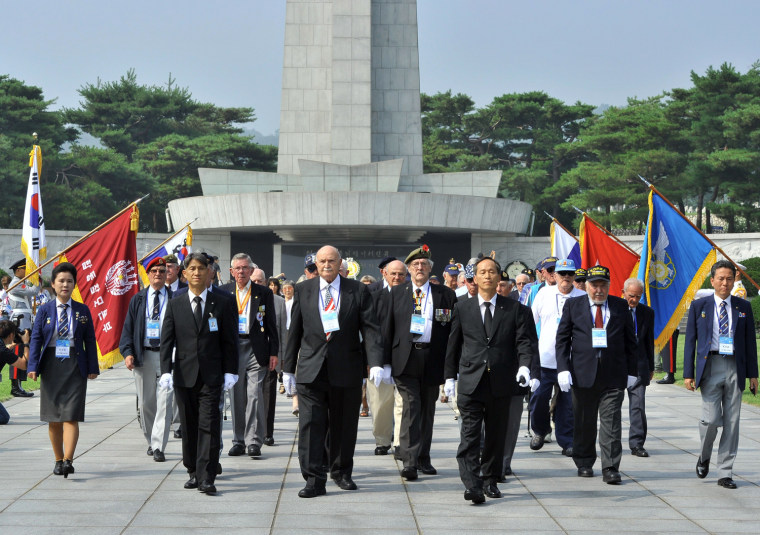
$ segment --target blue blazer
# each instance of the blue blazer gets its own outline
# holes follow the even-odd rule
[[[684,370],[683,377],[696,379],[695,384],[699,388],[710,348],[716,312],[714,297],[712,295],[693,302],[689,311],[684,349]],[[732,295],[730,307],[732,332],[734,339],[734,354],[737,367],[737,377],[739,389],[744,390],[747,377],[752,378],[758,377],[757,349],[755,339],[754,320],[750,302]],[[695,376],[695,350],[696,352],[696,378]]]
[[[99,374],[97,351],[93,320],[89,309],[86,305],[72,300],[72,312],[74,316],[74,329],[72,354],[77,360],[81,375],[86,378],[90,374]],[[29,360],[27,372],[39,372],[40,360],[45,349],[48,345],[57,329],[57,300],[53,299],[39,307],[31,335]]]

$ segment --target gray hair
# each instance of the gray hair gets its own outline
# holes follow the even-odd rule
[[[281,283],[281,287],[284,288],[285,286],[289,286],[294,287],[296,283],[292,280],[289,279]]]
[[[231,258],[230,265],[231,269],[233,267],[233,263],[238,260],[244,260],[248,262],[249,266],[253,268],[257,268],[256,264],[254,264],[251,258],[248,254],[244,253],[237,253]]]
[[[364,283],[367,282],[373,283],[377,281],[376,280],[373,276],[369,275],[365,275],[361,277],[360,282]]]
[[[628,291],[629,287],[633,286],[634,285],[638,287],[642,292],[643,293],[645,289],[644,283],[640,280],[636,278],[628,278],[624,283],[623,291],[625,292]]]

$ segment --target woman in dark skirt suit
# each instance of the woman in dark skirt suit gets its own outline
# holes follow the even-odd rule
[[[53,474],[67,476],[74,472],[73,459],[79,435],[79,422],[84,420],[87,379],[96,379],[99,373],[95,335],[91,313],[87,306],[70,299],[76,284],[76,267],[65,261],[54,268],[52,274],[52,284],[56,294],[56,299],[42,305],[37,312],[31,338],[28,372],[28,378],[36,381],[38,377],[42,377],[41,386],[40,419],[49,423],[49,435],[56,461]]]

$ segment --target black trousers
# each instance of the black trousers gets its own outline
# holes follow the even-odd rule
[[[621,435],[622,430],[621,417],[621,409],[625,390],[600,386],[597,381],[591,388],[572,387],[572,395],[574,422],[573,445],[573,459],[577,467],[593,467],[596,457],[597,416],[599,420],[599,441],[602,463],[602,469],[611,468],[619,469],[622,454]]]
[[[403,401],[403,407],[399,440],[400,450],[405,468],[431,464],[430,452],[432,440],[435,408],[439,390],[439,385],[426,385],[420,377],[403,374],[393,378]]]
[[[678,342],[680,331],[676,329],[669,340],[660,352],[659,355],[662,363],[663,371],[673,374],[676,372],[677,367],[676,363]]]
[[[222,386],[211,386],[204,384],[199,375],[196,385],[190,388],[182,387],[175,387],[175,395],[178,405],[183,434],[182,441],[183,463],[189,474],[195,475],[199,482],[205,480],[214,483],[219,462],[221,417],[219,407],[222,390]]]
[[[456,455],[459,467],[460,477],[466,488],[482,488],[484,484],[496,483],[502,474],[505,442],[510,415],[511,395],[495,396],[491,393],[489,373],[485,371],[473,394],[458,393],[457,404],[460,412],[461,428],[460,444]],[[481,439],[481,430],[485,430],[485,436],[482,455],[480,455]]]
[[[274,371],[269,371],[264,383],[264,400],[267,412],[265,437],[273,437],[274,422],[275,414],[277,389],[277,381],[278,373],[275,369]]]

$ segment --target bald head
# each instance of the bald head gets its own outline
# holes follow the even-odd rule
[[[341,262],[340,252],[334,247],[329,245],[325,245],[316,252],[316,265],[318,270],[319,276],[329,283],[331,283],[338,275]]]
[[[253,270],[250,278],[253,283],[258,285],[265,286],[266,284],[266,276],[263,270],[257,268]]]
[[[392,287],[400,284],[405,281],[407,270],[406,265],[400,260],[396,260],[387,264],[382,271],[383,271],[383,275],[388,285]]]

